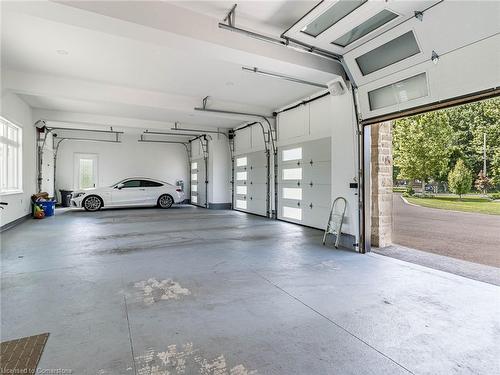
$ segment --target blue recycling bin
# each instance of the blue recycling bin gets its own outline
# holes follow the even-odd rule
[[[43,201],[41,202],[37,202],[34,204],[40,205],[43,210],[45,214],[45,217],[52,216],[54,216],[55,212],[55,201]]]

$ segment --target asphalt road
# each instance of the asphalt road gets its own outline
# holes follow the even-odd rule
[[[493,266],[500,267],[500,215],[490,215],[442,210],[409,205],[403,202],[400,194],[393,194],[393,243],[420,250],[447,256],[472,262]]]

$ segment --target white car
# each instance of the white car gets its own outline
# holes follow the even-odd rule
[[[109,187],[94,188],[78,190],[72,193],[71,202],[71,207],[83,208],[88,211],[96,211],[104,207],[144,206],[157,206],[161,208],[169,208],[175,203],[181,203],[184,199],[184,194],[181,189],[168,183],[159,180],[135,177],[125,179]]]

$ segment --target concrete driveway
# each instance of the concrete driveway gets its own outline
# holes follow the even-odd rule
[[[401,198],[401,194],[393,194],[393,242],[400,245],[481,264],[500,267],[500,216],[472,213],[449,211],[422,207],[406,204]]]

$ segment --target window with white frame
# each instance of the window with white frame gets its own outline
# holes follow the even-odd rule
[[[0,193],[22,192],[22,129],[4,118],[0,116]]]
[[[302,149],[300,146],[299,148],[295,148],[291,149],[283,150],[282,155],[282,160],[285,161],[298,160],[302,159]]]
[[[247,164],[247,157],[236,158],[236,163],[237,167],[239,167],[246,166]]]

